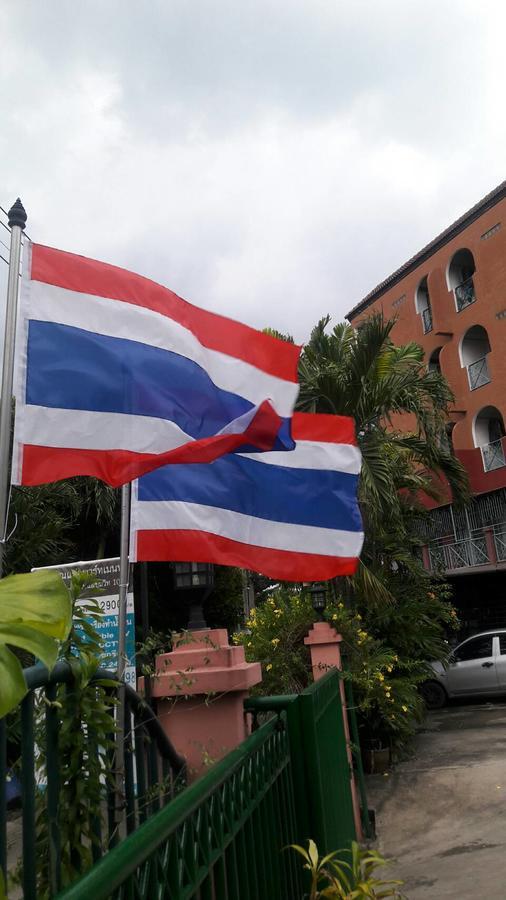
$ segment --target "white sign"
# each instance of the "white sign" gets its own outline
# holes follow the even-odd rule
[[[119,632],[119,618],[118,614],[120,561],[118,557],[101,560],[94,560],[44,567],[58,572],[68,586],[73,572],[88,574],[97,580],[83,591],[82,599],[96,599],[101,611],[100,619],[93,619],[93,625],[99,633],[102,640],[102,649],[101,666],[116,671],[118,664]],[[125,681],[136,688],[135,652],[135,622],[133,589],[130,581],[127,596],[126,637],[126,656]]]

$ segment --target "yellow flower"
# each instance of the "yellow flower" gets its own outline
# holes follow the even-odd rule
[[[275,638],[271,640],[272,645],[275,647],[280,643],[280,639],[279,638]]]
[[[332,616],[332,621],[337,621],[338,617],[337,614],[334,613]]]
[[[377,676],[378,680],[382,682],[384,681],[384,677],[383,673],[379,672],[377,672]]]
[[[338,603],[338,608],[341,609],[345,608],[344,607],[344,604],[341,602]]]
[[[357,614],[356,617],[356,619],[360,621],[362,620],[362,616],[359,614]]]
[[[408,707],[406,705],[402,705],[402,707],[401,707],[403,712],[407,713],[408,711]]]
[[[247,645],[247,647],[252,647],[252,642],[248,642]]]
[[[272,663],[271,665],[270,663],[266,665],[266,671],[270,671],[272,668]]]
[[[268,602],[270,606],[275,606],[275,602],[274,599],[270,598],[269,598]]]
[[[388,665],[387,667],[387,671],[390,673],[391,671],[392,673],[393,667],[392,665]]]

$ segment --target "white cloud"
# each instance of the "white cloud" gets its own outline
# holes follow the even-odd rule
[[[9,204],[20,192],[29,213],[29,231],[34,239],[105,259],[158,279],[194,302],[260,326],[268,324],[304,338],[317,318],[328,311],[340,318],[359,298],[503,178],[506,129],[501,113],[503,97],[502,44],[506,14],[495,0],[477,6],[469,0],[426,0],[337,3],[332,0],[204,0],[144,3],[129,1],[35,4],[24,1],[5,9],[6,36],[0,60],[0,204]]]

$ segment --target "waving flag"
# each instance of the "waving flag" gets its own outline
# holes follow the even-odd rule
[[[241,448],[251,451],[291,449],[290,420],[298,391],[297,374],[299,348],[231,320],[193,306],[164,287],[131,272],[90,259],[38,245],[31,245],[22,282],[18,354],[13,472],[14,484],[38,484],[77,475],[95,475],[115,487],[166,463],[204,463]]]
[[[306,581],[324,580],[339,575],[353,574],[363,542],[362,524],[357,498],[357,484],[360,467],[360,454],[356,444],[353,420],[345,417],[297,413],[292,419],[292,432],[297,444],[292,452],[265,453],[260,455],[238,454],[223,457],[209,465],[167,466],[147,474],[134,485],[131,524],[131,558],[135,560],[163,560],[212,562],[251,569],[281,580]]]

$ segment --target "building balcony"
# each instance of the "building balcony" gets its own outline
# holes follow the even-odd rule
[[[474,390],[486,384],[490,383],[491,380],[487,362],[487,357],[483,355],[483,357],[468,365],[467,370],[470,390]]]
[[[465,308],[475,302],[476,298],[474,287],[473,277],[471,276],[455,287],[454,291],[455,295],[458,313]]]
[[[490,564],[491,560],[489,554],[485,535],[479,535],[465,540],[449,543],[443,543],[435,545],[429,545],[428,550],[429,555],[430,569],[435,572],[444,572]]]
[[[423,329],[424,335],[428,333],[433,330],[432,312],[431,308],[429,307],[422,310],[422,319]]]
[[[484,445],[480,448],[482,457],[484,471],[487,472],[503,467],[506,463],[502,441],[503,440],[498,440]]]

